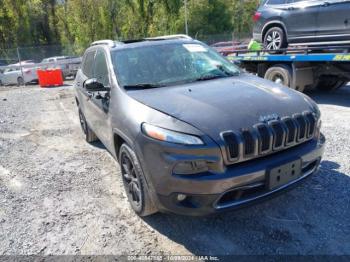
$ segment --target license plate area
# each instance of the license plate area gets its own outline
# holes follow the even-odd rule
[[[294,180],[298,178],[302,175],[301,168],[301,159],[281,165],[277,167],[272,168],[268,173],[268,186],[270,190],[277,188]]]

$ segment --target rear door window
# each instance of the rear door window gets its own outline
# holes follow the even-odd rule
[[[104,51],[100,50],[98,50],[96,54],[94,64],[93,77],[95,78],[101,83],[105,86],[109,86],[109,77],[107,64],[106,57]]]
[[[94,61],[95,51],[91,51],[86,54],[82,67],[82,70],[85,76],[89,78],[92,78],[93,74],[93,65]]]

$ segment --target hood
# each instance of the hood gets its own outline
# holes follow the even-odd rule
[[[134,99],[148,106],[187,123],[195,127],[214,138],[218,138],[221,132],[229,130],[238,131],[243,128],[250,128],[255,124],[259,123],[261,119],[272,115],[280,117],[288,116],[305,111],[317,112],[317,108],[308,97],[298,92],[257,77],[244,74],[242,76],[192,83],[178,86],[141,90],[128,91],[128,95]]]

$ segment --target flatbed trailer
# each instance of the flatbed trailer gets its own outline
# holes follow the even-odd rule
[[[237,50],[226,57],[231,61],[239,65],[247,71],[269,80],[282,84],[302,92],[305,90],[315,88],[326,91],[331,91],[346,85],[350,80],[350,46],[334,46],[330,47],[281,49],[276,53],[268,53],[272,50],[248,51],[250,50]]]

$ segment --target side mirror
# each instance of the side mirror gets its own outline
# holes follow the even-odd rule
[[[105,87],[102,83],[98,82],[96,78],[92,78],[90,79],[86,79],[88,80],[84,81],[83,86],[86,90],[91,92],[104,91],[109,91],[110,89],[109,87]]]

